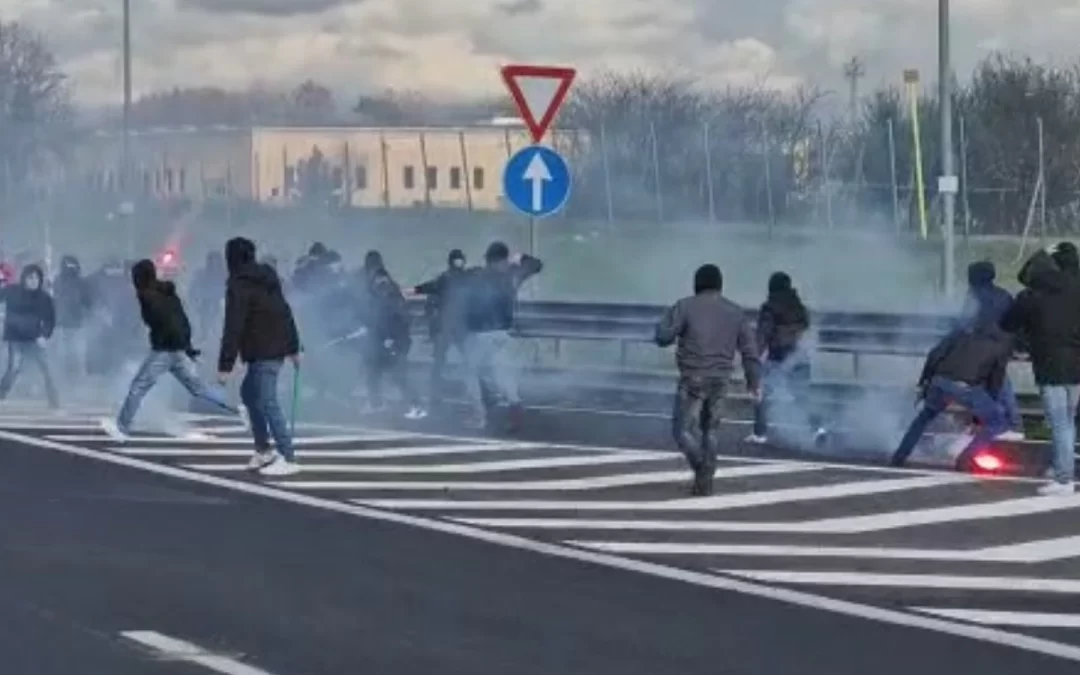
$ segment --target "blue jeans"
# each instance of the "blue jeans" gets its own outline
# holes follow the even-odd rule
[[[821,417],[813,407],[811,400],[811,365],[805,352],[798,351],[783,361],[766,360],[763,364],[762,389],[762,401],[755,406],[753,432],[756,436],[763,437],[767,435],[769,424],[779,418],[792,422],[799,417],[800,424],[804,419],[813,431],[817,431],[822,425]],[[794,432],[793,436],[802,437],[802,433]]]
[[[8,360],[6,369],[0,381],[0,400],[7,398],[26,361],[31,360],[41,372],[50,408],[57,408],[59,403],[55,385],[47,361],[45,350],[37,341],[8,341]]]
[[[1046,419],[1051,428],[1052,436],[1052,467],[1055,481],[1059,483],[1072,483],[1075,479],[1076,416],[1080,391],[1080,385],[1061,385],[1057,386],[1041,386],[1040,391]]]
[[[1023,422],[1015,389],[1010,379],[1007,375],[1004,380],[998,396],[998,400],[1003,409],[1003,413],[1008,423],[1011,430],[1018,431],[1023,431]]]
[[[237,410],[229,405],[224,391],[209,387],[195,373],[192,361],[181,351],[151,351],[143,361],[131,384],[117,419],[117,424],[120,430],[125,433],[129,431],[135,415],[146,395],[164,373],[169,372],[194,397],[212,402],[224,410],[236,414]]]
[[[487,410],[484,400],[484,391],[490,392],[508,405],[513,406],[520,405],[519,384],[513,354],[513,340],[508,331],[493,331],[489,332],[470,333],[465,340],[466,373],[466,392],[475,416],[481,419],[486,418]]]
[[[283,363],[281,359],[249,362],[240,389],[241,400],[247,408],[256,449],[260,452],[267,452],[270,447],[269,441],[272,437],[278,453],[289,462],[294,460],[294,451],[288,423],[278,398],[278,380]]]
[[[975,436],[963,453],[967,453],[985,444],[1008,429],[1008,424],[1001,405],[983,387],[977,387],[935,376],[928,386],[921,410],[911,424],[892,458],[892,465],[899,466],[904,464],[932,421],[946,409],[950,402],[955,402],[971,412],[981,423],[976,429]]]

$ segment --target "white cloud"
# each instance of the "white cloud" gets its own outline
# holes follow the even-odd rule
[[[748,3],[689,0],[468,0],[435,2],[428,0],[140,0],[134,3],[135,91],[201,84],[241,87],[255,82],[288,85],[311,76],[348,93],[383,87],[429,89],[446,95],[500,92],[497,66],[510,61],[552,62],[576,65],[586,75],[601,69],[634,68],[676,70],[715,84],[754,82],[767,75],[771,84],[784,87],[806,79],[834,89],[840,83],[840,65],[856,54],[866,62],[869,82],[896,81],[905,66],[934,72],[936,55],[936,3],[925,0],[758,0]],[[120,2],[116,0],[0,0],[0,17],[24,21],[44,34],[77,84],[78,97],[87,102],[116,101],[120,87]],[[958,72],[967,73],[991,48],[1027,52],[1037,59],[1065,60],[1078,55],[1074,37],[1080,29],[1080,12],[1072,0],[954,0],[954,56]]]

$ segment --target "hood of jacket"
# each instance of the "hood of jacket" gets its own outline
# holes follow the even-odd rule
[[[1068,280],[1050,255],[1044,251],[1039,251],[1028,260],[1018,274],[1018,279],[1027,289],[1049,292],[1059,292],[1065,288]]]
[[[229,274],[235,274],[240,270],[255,264],[256,258],[256,247],[253,241],[242,237],[236,237],[226,242],[225,253],[225,258],[226,264]]]
[[[778,324],[793,324],[802,322],[807,320],[807,311],[796,290],[790,287],[783,289],[770,291],[764,304],[773,314]]]

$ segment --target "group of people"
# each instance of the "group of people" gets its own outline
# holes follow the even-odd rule
[[[1017,275],[1024,288],[1015,298],[994,283],[997,272],[991,262],[976,262],[968,268],[969,292],[957,324],[929,353],[916,386],[920,408],[890,460],[894,466],[903,466],[935,418],[952,404],[967,409],[973,418],[973,431],[960,439],[962,461],[992,440],[1023,440],[1024,432],[1016,394],[1005,369],[1017,351],[1028,354],[1052,436],[1051,481],[1038,491],[1046,496],[1075,493],[1076,414],[1080,392],[1080,255],[1073,243],[1063,242],[1033,255]],[[778,271],[769,279],[768,298],[757,314],[756,327],[740,306],[723,296],[723,275],[715,265],[702,265],[694,275],[694,294],[671,305],[656,328],[655,341],[661,348],[677,343],[676,358],[679,374],[673,424],[674,439],[693,470],[692,495],[711,495],[723,405],[737,356],[741,359],[747,389],[757,404],[751,443],[766,443],[773,413],[788,399],[799,411],[813,410],[808,401],[810,377],[809,357],[804,338],[811,325],[808,312],[787,274]],[[819,415],[811,413],[806,418],[810,435],[819,443],[828,433]]]

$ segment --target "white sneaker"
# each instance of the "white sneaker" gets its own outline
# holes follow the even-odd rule
[[[428,416],[428,412],[423,408],[418,406],[414,406],[405,414],[405,418],[409,420],[418,420],[426,418]]]
[[[1038,489],[1038,494],[1042,496],[1058,496],[1073,495],[1075,492],[1075,483],[1071,482],[1065,483],[1060,483],[1055,481],[1043,486]]]
[[[296,474],[299,470],[299,466],[294,462],[289,462],[279,455],[275,454],[273,460],[258,471],[265,476],[286,476]]]
[[[752,433],[744,439],[744,442],[752,444],[764,444],[768,442],[767,436],[760,436]]]
[[[99,421],[102,430],[110,439],[116,442],[123,443],[129,440],[129,436],[120,429],[115,418],[105,418]]]
[[[256,451],[248,462],[247,466],[248,470],[260,470],[274,462],[277,456],[273,450],[267,450],[262,452]]]
[[[1007,442],[1017,442],[1024,441],[1026,438],[1024,431],[1012,430],[1008,430],[996,436],[995,439]]]
[[[248,409],[245,405],[241,404],[238,407],[238,413],[245,430],[250,431],[251,429],[251,424],[250,413]]]

